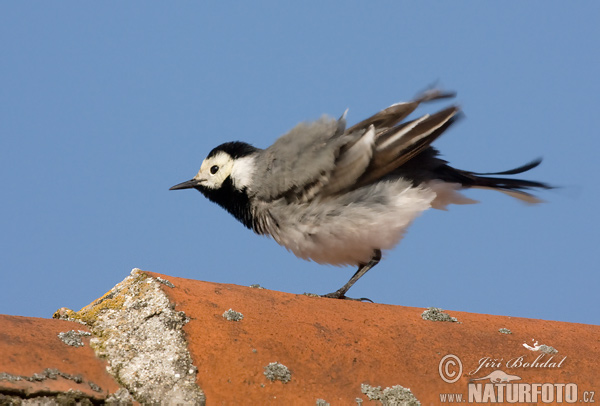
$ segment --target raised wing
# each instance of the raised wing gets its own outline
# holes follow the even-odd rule
[[[409,178],[416,184],[433,181],[440,181],[467,187],[474,187],[498,190],[528,202],[538,202],[527,190],[539,188],[553,188],[545,183],[520,179],[488,176],[493,175],[512,175],[524,172],[538,165],[539,160],[509,171],[483,174],[455,169],[438,157],[438,151],[430,145],[460,116],[459,106],[451,106],[433,114],[423,116],[406,122],[402,121],[418,107],[420,103],[451,97],[455,94],[431,89],[410,102],[395,104],[345,130],[345,114],[338,120],[325,117],[313,123],[302,123],[280,138],[270,147],[263,151],[256,163],[257,172],[261,178],[255,179],[253,192],[257,198],[266,201],[284,198],[289,202],[304,202],[345,192],[370,184],[388,176]]]
[[[458,107],[453,106],[431,115],[426,115],[411,121],[380,131],[376,134],[375,149],[371,163],[361,178],[357,180],[357,187],[367,184],[383,177],[398,168],[426,150],[455,120],[460,111]]]
[[[431,90],[412,101],[393,105],[349,128],[346,132],[347,137],[359,135],[357,139],[350,142],[346,148],[341,152],[336,169],[332,174],[329,184],[323,189],[323,193],[336,193],[356,188],[381,179],[427,149],[433,141],[439,137],[444,131],[456,118],[459,113],[459,108],[455,106],[450,107],[431,115],[426,115],[408,122],[399,123],[418,107],[420,103],[454,96],[454,93],[443,92],[439,90]],[[355,166],[350,169],[348,162],[354,162]]]
[[[358,123],[348,129],[347,132],[350,133],[364,129],[371,125],[375,127],[379,133],[395,125],[407,117],[422,103],[442,99],[455,97],[455,92],[445,92],[438,89],[431,89],[424,92],[412,101],[407,102],[397,103]]]
[[[263,151],[256,165],[260,179],[256,179],[253,192],[258,199],[268,201],[284,198],[290,202],[307,202],[318,196],[325,196],[349,190],[378,180],[427,148],[444,130],[458,112],[458,107],[451,107],[433,115],[427,115],[409,122],[398,124],[423,102],[452,97],[453,93],[431,90],[410,102],[395,104],[345,130],[345,114],[338,120],[324,117],[314,123],[301,123],[280,138],[270,147]]]

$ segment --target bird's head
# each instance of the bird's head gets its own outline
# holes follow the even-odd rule
[[[172,186],[170,190],[188,189],[193,188],[199,191],[210,200],[218,204],[229,212],[244,225],[249,228],[253,228],[253,221],[248,193],[248,189],[255,171],[254,159],[260,150],[248,144],[241,142],[228,142],[213,149],[204,160],[197,174],[191,180]]]
[[[192,179],[173,186],[169,190],[176,190],[194,188],[204,193],[221,189],[225,187],[233,187],[239,191],[247,187],[253,173],[253,157],[258,149],[246,143],[237,141],[222,144],[212,150],[202,163],[199,171]]]

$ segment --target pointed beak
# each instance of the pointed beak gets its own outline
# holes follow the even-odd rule
[[[192,180],[186,181],[171,187],[169,190],[173,190],[188,189],[193,188],[201,184],[203,182],[200,180],[194,179],[190,179]]]

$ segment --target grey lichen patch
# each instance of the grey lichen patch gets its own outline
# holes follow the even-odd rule
[[[542,345],[539,346],[538,351],[548,354],[554,354],[558,353],[558,349],[557,351],[554,347],[542,344]]]
[[[16,375],[4,372],[0,373],[0,381],[5,381],[14,382],[18,381],[41,382],[48,379],[56,380],[60,377],[74,382],[79,384],[84,382],[83,376],[79,375],[74,375],[66,373],[54,368],[46,368],[40,373],[35,373],[30,376]],[[91,386],[92,382],[88,382]],[[101,391],[103,390],[98,387]]]
[[[273,381],[279,380],[285,383],[289,382],[291,379],[291,373],[289,369],[284,365],[277,362],[273,362],[268,365],[264,367],[264,374],[268,380]]]
[[[316,402],[316,406],[330,406],[330,403],[323,399],[317,399]]]
[[[370,401],[379,401],[382,406],[420,406],[421,404],[412,393],[409,388],[405,388],[400,385],[396,385],[392,387],[388,387],[382,390],[380,386],[376,387],[366,384],[361,384],[361,392],[366,395]]]
[[[133,398],[127,389],[121,387],[118,391],[111,395],[107,398],[105,403],[108,405],[120,406],[125,405],[129,405],[133,404],[134,399]]]
[[[421,317],[425,320],[431,321],[452,322],[458,322],[457,318],[453,317],[446,313],[442,309],[434,307],[430,307],[422,313]]]
[[[222,316],[227,320],[230,321],[241,321],[244,317],[242,313],[235,311],[230,308],[230,309],[224,312]]]
[[[101,298],[78,312],[76,316],[90,327],[94,335],[90,343],[99,356],[107,359],[109,364],[107,369],[131,394],[135,400],[141,403],[197,404],[205,405],[205,395],[196,383],[197,368],[193,365],[182,328],[189,320],[183,312],[178,312],[162,289],[162,283],[135,268],[129,276]]]
[[[168,280],[160,277],[157,277],[156,280],[161,283],[171,288],[173,288],[176,286]]]
[[[75,330],[71,330],[67,332],[60,332],[57,337],[66,344],[70,346],[79,347],[83,347],[84,345],[82,338],[84,336],[91,336],[91,333],[84,331],[80,330],[76,331]]]
[[[22,376],[10,374],[5,372],[0,372],[0,381],[7,381],[11,382],[18,381],[22,380],[24,378]]]
[[[500,328],[498,331],[503,334],[512,334],[512,331],[507,328]]]
[[[97,385],[94,383],[90,381],[89,380],[88,384],[93,391],[98,392],[102,392],[102,388]]]
[[[79,406],[91,406],[98,403],[97,400],[94,402],[82,392],[70,390],[63,393],[59,393],[55,395],[37,396],[32,397],[25,395],[25,397],[0,394],[0,405],[38,406],[74,405]]]

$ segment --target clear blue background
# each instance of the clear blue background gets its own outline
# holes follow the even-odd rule
[[[540,194],[548,202],[531,208],[498,192],[469,191],[482,204],[452,207],[448,212],[430,210],[415,221],[402,243],[348,293],[383,303],[596,324],[600,324],[599,193],[598,171],[600,87],[600,2],[521,2],[301,2],[74,2],[1,2],[0,7],[0,168],[2,175],[0,207],[1,314],[48,317],[59,307],[82,308],[125,278],[133,267],[180,277],[244,285],[258,283],[270,289],[296,293],[334,291],[355,271],[301,261],[267,238],[256,236],[195,191],[167,191],[170,186],[193,177],[208,151],[222,142],[240,139],[264,148],[300,121],[319,118],[322,113],[338,116],[348,107],[351,124],[395,102],[406,100],[433,83],[455,91],[467,117],[435,143],[447,159],[458,168],[480,171],[506,170],[543,155],[544,164],[526,175],[530,178],[550,182],[562,188]],[[440,103],[424,108],[421,113],[445,106]]]

